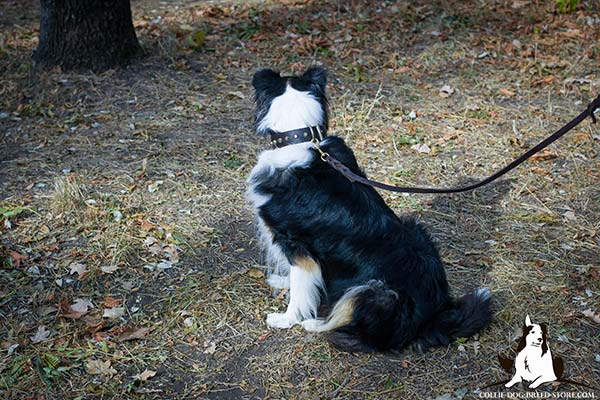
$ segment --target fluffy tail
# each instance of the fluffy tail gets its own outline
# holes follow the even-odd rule
[[[439,346],[446,346],[452,341],[459,338],[467,338],[477,333],[487,326],[491,321],[492,314],[490,308],[490,304],[491,292],[486,288],[479,289],[460,298],[454,301],[447,307],[443,309],[434,317],[430,321],[427,325],[421,328],[422,334],[415,340],[413,344],[417,349],[424,350],[430,347]]]
[[[328,338],[333,345],[342,350],[354,352],[358,351],[367,352],[382,351],[390,349],[400,350],[411,345],[422,350],[435,346],[445,346],[455,339],[463,337],[469,337],[483,329],[491,321],[490,300],[490,290],[480,289],[448,304],[433,316],[424,321],[419,306],[405,293],[395,291],[380,280],[372,280],[364,285],[351,287],[336,303],[326,320],[306,320],[302,324],[307,331],[328,332]]]

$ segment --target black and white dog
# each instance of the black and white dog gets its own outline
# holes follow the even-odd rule
[[[320,148],[342,162],[355,173],[363,175],[352,152],[338,136],[326,136],[328,125],[328,106],[325,93],[326,73],[323,68],[311,68],[299,76],[283,76],[270,69],[259,70],[253,77],[256,105],[256,129],[258,134],[270,135],[274,149],[262,152],[248,179],[247,197],[254,208],[270,268],[268,283],[275,288],[289,287],[289,303],[285,313],[272,313],[267,316],[267,325],[277,328],[288,328],[299,323],[308,331],[329,333],[329,338],[336,347],[350,351],[400,350],[408,345],[416,345],[420,349],[447,344],[457,337],[468,337],[478,332],[490,322],[490,292],[486,289],[479,289],[458,299],[450,298],[444,267],[436,248],[426,230],[411,218],[398,218],[373,188],[350,181],[322,161],[311,139],[319,142]]]
[[[559,357],[553,359],[547,340],[547,328],[545,324],[533,324],[528,314],[523,329],[523,334],[520,340],[517,350],[518,354],[514,362],[515,369],[515,373],[512,379],[504,385],[510,387],[524,380],[531,382],[529,388],[534,389],[538,387],[543,383],[555,381],[560,377],[563,368],[562,361]]]

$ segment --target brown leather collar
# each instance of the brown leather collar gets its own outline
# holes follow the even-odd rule
[[[318,142],[322,141],[326,136],[325,130],[325,126],[311,126],[283,132],[277,132],[269,129],[268,132],[270,136],[271,145],[275,148],[281,148],[290,145],[306,142],[310,142],[314,139]]]

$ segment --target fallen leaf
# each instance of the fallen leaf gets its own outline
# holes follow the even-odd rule
[[[118,270],[118,266],[116,265],[110,265],[106,266],[102,266],[101,269],[102,272],[110,274]]]
[[[103,305],[107,308],[112,308],[117,306],[121,304],[124,301],[121,299],[119,299],[111,297],[107,296],[109,297],[105,297]]]
[[[147,380],[150,378],[155,376],[157,372],[158,371],[154,371],[146,369],[141,373],[133,376],[134,379],[142,382]]]
[[[412,146],[411,145],[411,149],[415,150],[418,153],[424,153],[428,154],[431,152],[431,148],[427,145],[423,143],[419,143]]]
[[[38,343],[43,342],[48,340],[50,333],[50,331],[46,329],[46,326],[41,325],[43,326],[39,326],[35,335],[31,337],[30,338],[33,343]]]
[[[70,305],[71,310],[77,313],[84,314],[88,312],[88,308],[93,308],[93,306],[92,302],[88,299],[76,299],[74,304]]]
[[[125,308],[120,307],[117,307],[113,308],[105,308],[103,314],[103,318],[108,318],[113,319],[121,317],[126,314],[125,313]]]
[[[214,354],[216,350],[216,345],[214,342],[210,341],[205,341],[204,343],[205,351],[204,349],[204,354]]]
[[[162,180],[158,180],[153,183],[148,185],[147,189],[149,193],[154,193],[159,190],[159,187],[165,182]]]
[[[26,260],[28,257],[27,255],[23,255],[15,251],[9,251],[9,256],[13,267],[18,269],[22,260]]]
[[[259,269],[255,268],[251,268],[253,269],[249,269],[247,274],[252,278],[258,279],[262,279],[265,276],[263,271]]]
[[[71,263],[69,267],[70,269],[70,275],[77,273],[79,278],[81,279],[87,272],[87,268],[84,264],[80,263]]]
[[[111,377],[118,372],[111,367],[111,360],[104,361],[92,359],[90,359],[85,363],[85,368],[88,374],[105,376],[106,377]]]
[[[600,313],[595,312],[590,309],[589,309],[582,312],[583,315],[589,318],[595,322],[600,324]]]
[[[513,97],[515,94],[516,93],[504,88],[500,88],[499,91],[499,93],[507,97]]]
[[[131,327],[124,331],[116,337],[120,341],[126,341],[144,338],[151,329],[146,327],[139,328],[135,328]]]
[[[442,87],[439,92],[439,96],[443,98],[447,98],[451,96],[455,91],[451,86],[446,84],[447,85],[442,86]]]
[[[229,92],[228,94],[233,97],[237,97],[244,100],[245,96],[242,92],[238,91],[231,91],[233,92]]]
[[[518,9],[523,7],[529,4],[530,2],[531,1],[523,0],[514,0],[511,7],[514,9]]]
[[[9,356],[11,356],[14,352],[20,345],[18,343],[14,343],[16,344],[13,344],[8,347],[7,354]]]
[[[87,313],[89,307],[93,307],[91,301],[82,299],[76,299],[74,304],[70,305],[68,301],[64,298],[59,301],[58,307],[61,311],[63,317],[67,318],[76,319],[80,318]]]
[[[172,244],[169,244],[164,246],[162,250],[171,263],[177,263],[179,260],[178,252],[176,247]]]
[[[532,82],[531,86],[535,86],[543,84],[547,84],[551,83],[555,80],[555,76],[554,75],[550,75],[536,81]]]
[[[140,225],[140,229],[142,229],[144,231],[149,232],[157,228],[156,227],[156,226],[150,222],[146,220],[142,220],[141,224]]]
[[[550,149],[546,148],[530,157],[530,160],[535,161],[543,161],[552,159],[560,157],[559,156],[559,154],[555,152]]]

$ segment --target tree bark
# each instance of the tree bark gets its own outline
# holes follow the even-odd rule
[[[33,56],[34,61],[45,67],[59,66],[65,70],[74,69],[90,69],[94,71],[100,71],[125,64],[142,52],[133,27],[130,4],[130,0],[41,0],[40,36],[38,48],[34,51]]]

